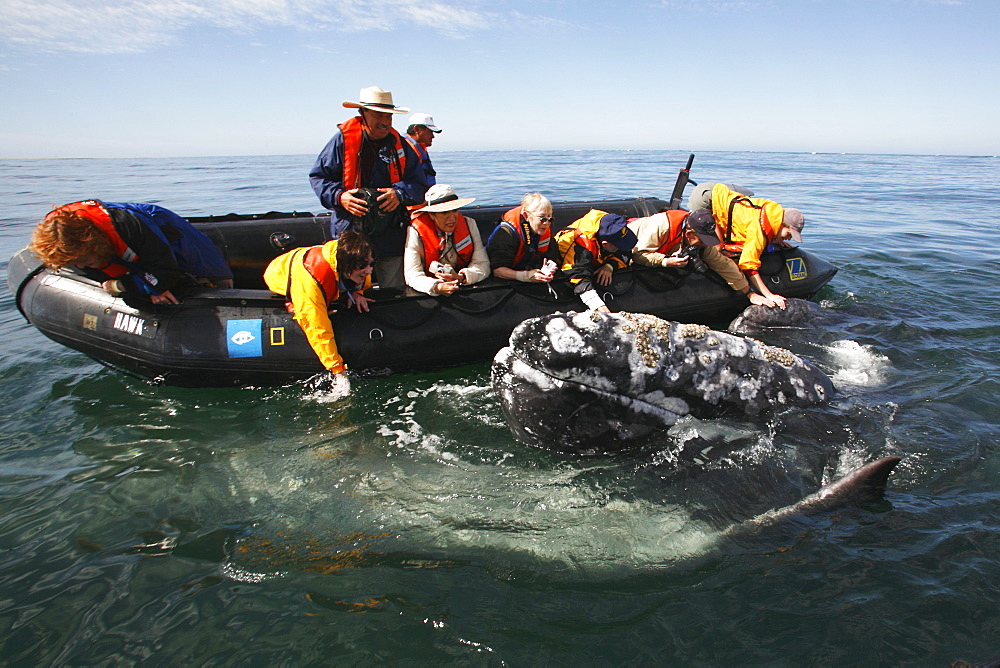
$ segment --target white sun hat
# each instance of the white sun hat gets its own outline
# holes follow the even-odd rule
[[[345,101],[342,103],[345,108],[362,108],[380,112],[400,114],[408,113],[411,109],[402,107],[396,107],[393,102],[392,93],[375,86],[360,89],[359,102]]]
[[[435,184],[428,189],[425,196],[426,206],[413,213],[426,212],[444,212],[454,210],[470,204],[476,198],[458,198],[452,186],[445,184]]]

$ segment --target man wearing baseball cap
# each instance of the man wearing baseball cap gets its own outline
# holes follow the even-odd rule
[[[421,170],[425,184],[428,188],[436,183],[436,173],[432,165],[427,149],[431,146],[436,135],[442,132],[441,128],[437,127],[432,116],[425,113],[413,113],[409,119],[409,125],[404,137],[415,151],[421,164]]]
[[[392,115],[408,113],[410,109],[394,105],[391,91],[372,86],[361,89],[358,101],[343,101],[342,107],[359,110],[359,115],[338,125],[338,130],[320,153],[309,175],[312,186],[323,205],[331,211],[331,235],[335,240],[345,230],[351,228],[364,232],[370,237],[376,251],[375,277],[380,287],[403,288],[402,258],[408,217],[407,206],[422,203],[426,189],[417,154],[392,126]]]
[[[725,184],[715,184],[711,192],[711,211],[717,225],[722,242],[721,251],[737,258],[737,265],[744,273],[756,291],[775,302],[779,308],[785,308],[785,297],[773,294],[759,274],[762,254],[774,246],[787,246],[787,240],[802,243],[802,232],[805,223],[803,215],[798,209],[788,208],[765,198],[749,197],[731,189]]]
[[[589,309],[604,312],[611,312],[593,286],[595,280],[600,287],[610,285],[615,268],[624,268],[630,263],[630,252],[636,243],[636,236],[627,226],[627,221],[620,215],[592,209],[585,215],[557,234],[556,238],[563,261],[562,271],[569,276],[575,292]]]
[[[771,299],[752,291],[746,278],[734,262],[719,251],[720,240],[716,232],[716,224],[711,212],[705,209],[690,212],[677,209],[630,220],[627,226],[636,234],[637,242],[632,254],[634,264],[656,267],[681,269],[697,264],[692,257],[699,259],[726,281],[731,288],[747,296],[751,303],[768,306],[777,306]]]

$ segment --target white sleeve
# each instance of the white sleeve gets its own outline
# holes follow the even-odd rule
[[[469,217],[466,217],[474,247],[474,252],[469,266],[459,272],[465,275],[467,284],[472,284],[481,281],[491,273],[489,257],[482,242],[479,230],[475,220]]]
[[[425,269],[422,254],[422,245],[419,234],[411,225],[407,231],[403,260],[404,278],[406,285],[419,292],[431,295],[436,295],[435,287],[439,281],[436,277],[428,275]]]
[[[590,289],[580,294],[580,298],[591,311],[606,305],[595,289]]]

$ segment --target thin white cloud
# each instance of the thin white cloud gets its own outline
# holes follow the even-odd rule
[[[721,12],[726,13],[734,11],[745,11],[756,10],[766,7],[772,7],[774,3],[770,0],[659,0],[655,5],[665,8],[679,8],[700,11]]]
[[[429,2],[415,0],[0,0],[0,42],[51,52],[120,53],[148,51],[172,42],[186,28],[208,26],[249,33],[267,27],[287,27],[309,32],[325,30],[347,31],[390,30],[406,25],[428,28],[453,37],[460,37],[468,32],[487,28],[495,23],[495,15],[477,9],[474,2]]]

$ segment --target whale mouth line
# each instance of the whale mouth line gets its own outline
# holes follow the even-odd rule
[[[633,411],[655,414],[662,416],[672,416],[675,420],[682,417],[687,413],[679,413],[650,402],[641,398],[600,388],[577,379],[571,379],[556,375],[536,366],[519,355],[518,359],[526,366],[535,372],[560,384],[573,386],[583,391],[611,399],[620,405],[630,407]],[[679,401],[686,403],[684,399],[674,397]]]

